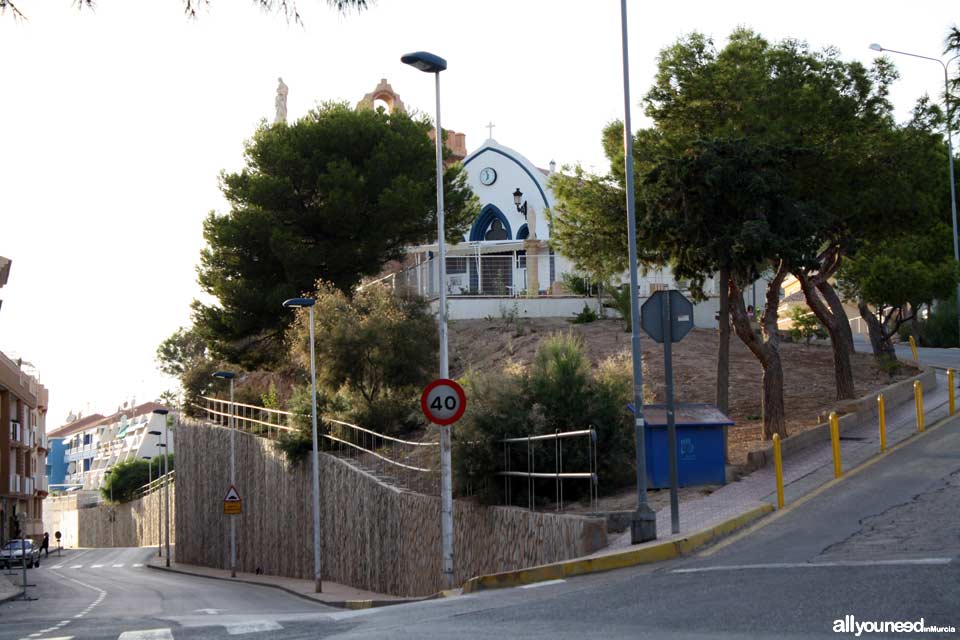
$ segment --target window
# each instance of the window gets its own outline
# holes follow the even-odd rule
[[[92,443],[92,434],[84,434],[83,439],[83,443],[84,445],[88,445]]]
[[[446,270],[447,274],[465,274],[467,271],[467,257],[448,257],[446,260]]]
[[[91,464],[92,460],[91,458],[85,458],[83,461],[83,471],[89,471],[90,469]]]

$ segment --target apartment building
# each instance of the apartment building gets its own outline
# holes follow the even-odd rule
[[[96,414],[70,422],[49,433],[47,437],[64,439],[63,453],[66,466],[65,475],[62,481],[64,488],[97,491],[102,485],[108,470],[116,464],[148,456],[152,457],[160,455],[165,449],[174,454],[174,441],[173,430],[167,430],[164,416],[152,412],[164,406],[153,401],[135,406],[124,406],[108,417]],[[168,446],[163,447],[163,436],[150,435],[150,431],[159,431],[170,436]]]
[[[45,471],[48,446],[45,431],[45,425],[48,402],[48,391],[36,378],[23,370],[23,363],[0,353],[0,543],[22,536],[42,538],[42,502],[48,492]]]

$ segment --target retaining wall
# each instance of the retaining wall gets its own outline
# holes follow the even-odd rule
[[[114,505],[101,505],[90,507],[78,507],[76,495],[50,497],[44,500],[44,530],[50,534],[51,548],[55,547],[54,531],[60,531],[62,535],[61,543],[64,548],[91,547],[117,547],[150,546],[158,544],[161,504],[163,500],[163,489],[135,501]],[[175,504],[176,484],[170,486],[171,525],[170,538],[171,544],[175,544],[175,532],[173,524],[176,516]]]
[[[229,485],[229,429],[206,425],[178,427],[177,495],[177,562],[222,568],[229,567],[229,517],[237,518],[237,570],[301,578],[313,578],[312,488],[309,463],[291,467],[269,441],[241,432],[236,433],[236,485],[242,500],[242,516],[224,516],[222,504]],[[321,454],[320,459],[323,579],[380,593],[408,596],[428,595],[441,590],[440,500],[388,486],[336,457]],[[607,545],[604,519],[530,512],[516,508],[486,507],[455,500],[455,578],[458,585],[476,575],[521,568],[587,555]]]
[[[925,368],[922,373],[884,388],[873,394],[854,400],[848,401],[838,407],[838,413],[843,412],[838,418],[840,433],[867,424],[878,424],[879,414],[877,403],[877,394],[884,393],[887,412],[914,396],[913,385],[914,381],[920,381],[925,393],[938,387],[935,368]],[[831,440],[829,422],[824,422],[810,429],[783,439],[782,444],[782,455],[784,459],[816,443]],[[748,466],[751,470],[773,463],[773,451],[772,444],[767,444],[762,449],[748,453]],[[917,365],[911,362],[911,366]]]

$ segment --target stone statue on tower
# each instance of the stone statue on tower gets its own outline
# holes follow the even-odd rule
[[[289,89],[282,79],[283,78],[278,78],[278,83],[277,92],[275,100],[275,105],[276,111],[274,123],[286,123],[287,115],[287,98]]]

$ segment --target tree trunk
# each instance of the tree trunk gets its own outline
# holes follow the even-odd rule
[[[878,360],[896,358],[895,349],[890,339],[891,336],[886,334],[885,329],[880,320],[863,300],[859,300],[858,306],[861,316],[868,326],[868,333],[873,353]]]
[[[799,271],[794,274],[800,282],[807,304],[830,335],[834,359],[836,394],[836,399],[851,399],[855,397],[855,390],[850,356],[853,351],[852,338],[848,320],[838,296],[832,286],[826,283],[814,283],[811,277],[803,271]],[[829,309],[825,301],[833,298],[840,314],[835,313],[833,305]]]
[[[729,313],[729,285],[730,275],[728,267],[720,270],[719,327],[719,341],[717,367],[716,392],[716,405],[726,415],[729,410],[729,345],[730,332]]]
[[[735,278],[729,278],[729,307],[734,329],[738,336],[759,361],[764,371],[762,397],[764,439],[771,439],[774,434],[779,434],[782,439],[787,436],[785,425],[782,364],[779,355],[779,335],[777,325],[777,317],[780,287],[787,272],[786,268],[781,264],[767,286],[765,310],[762,319],[763,337],[759,336],[753,329],[745,309],[742,292]]]
[[[817,288],[826,301],[834,318],[838,320],[837,327],[839,339],[848,349],[851,354],[855,353],[855,346],[852,329],[841,299],[837,293],[835,287],[828,282],[818,282]]]
[[[919,308],[912,303],[910,304],[911,312],[910,327],[911,333],[917,346],[920,346],[921,342],[920,335]]]

